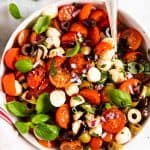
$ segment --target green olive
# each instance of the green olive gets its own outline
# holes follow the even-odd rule
[[[78,139],[83,143],[89,143],[91,139],[91,137],[87,131],[84,132],[80,135]]]
[[[87,46],[82,46],[81,49],[81,53],[85,55],[89,55],[91,51],[91,47]]]

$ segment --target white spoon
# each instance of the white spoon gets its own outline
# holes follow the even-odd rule
[[[114,41],[114,49],[116,53],[117,51],[117,20],[118,6],[118,0],[104,0],[108,14],[110,24],[111,32],[112,37]]]

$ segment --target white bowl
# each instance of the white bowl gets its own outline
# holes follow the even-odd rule
[[[8,42],[7,43],[2,56],[0,68],[0,79],[1,79],[5,72],[5,68],[6,70],[4,63],[4,56],[7,50],[11,48],[13,45],[16,37],[19,32],[25,28],[26,28],[32,24],[36,19],[38,17],[39,17],[43,10],[44,9],[48,7],[49,6],[47,6],[43,8],[37,11],[36,11],[24,20],[16,29],[11,36]],[[127,26],[132,27],[136,29],[140,32],[143,37],[144,40],[143,45],[144,49],[148,50],[150,47],[150,40],[148,36],[143,30],[141,26],[132,18],[126,12],[119,10],[119,17],[122,22],[124,22]],[[69,4],[73,2],[84,3],[88,2],[89,3],[91,2],[95,4],[100,4],[104,6],[104,2],[103,2],[99,0],[90,0],[82,2],[84,1],[82,0],[62,0],[60,1],[51,3],[50,6],[57,7],[58,7],[65,4]],[[26,140],[35,147],[41,150],[48,150],[48,149],[40,145],[33,136],[34,135],[28,134],[24,134],[26,135],[22,135],[25,140]],[[4,105],[6,102],[6,98],[5,93],[1,90],[0,93],[0,99],[1,99],[0,103],[4,106]],[[129,149],[132,142],[137,142],[136,141],[137,135],[134,139],[134,141],[133,140],[125,145],[125,149]],[[13,116],[8,112],[8,113],[14,123],[17,119],[17,118]],[[144,128],[148,128],[148,120],[145,122],[144,127]],[[0,81],[0,90],[1,88],[2,90],[1,80]],[[143,131],[139,133],[138,136],[140,136],[140,135]],[[6,111],[5,107],[3,107]]]

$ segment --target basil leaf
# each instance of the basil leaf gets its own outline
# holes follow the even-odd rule
[[[21,59],[23,60],[18,60],[15,64],[16,69],[20,71],[21,72],[25,73],[31,71],[33,66],[32,63],[33,62],[29,59]]]
[[[77,40],[76,42],[76,46],[66,54],[66,57],[73,57],[74,56],[79,52],[80,48],[80,44]]]
[[[55,76],[57,73],[55,66],[55,59],[53,57],[52,60],[50,67],[50,74],[53,76]]]
[[[28,110],[27,106],[20,102],[16,101],[13,101],[8,103],[7,102],[6,107],[8,110],[9,111],[14,115],[18,117],[24,117],[28,116]]]
[[[131,106],[132,102],[131,97],[127,92],[117,89],[113,89],[108,91],[109,95],[110,98],[113,103],[120,107],[124,107]]]
[[[50,109],[51,105],[50,107],[50,99],[48,93],[43,93],[38,97],[36,105],[36,109],[37,113],[47,113]]]
[[[49,120],[49,116],[44,114],[36,114],[38,115],[34,115],[31,120],[33,122],[31,123],[38,124],[42,122],[45,122]]]
[[[60,128],[58,126],[54,125],[49,125],[44,123],[40,123],[42,124],[38,124],[34,129],[34,132],[35,136],[38,136],[36,137],[44,140],[50,140],[51,141],[56,139],[59,135]]]
[[[40,34],[41,33],[45,32],[47,30],[51,20],[50,16],[42,16],[40,17],[39,17],[33,27],[33,29],[35,32]]]
[[[9,6],[9,11],[12,16],[16,19],[18,19],[22,18],[22,17],[20,13],[19,9],[15,3],[10,3]]]
[[[15,121],[15,126],[21,134],[24,134],[28,132],[30,127],[32,123],[30,122],[23,122],[17,121],[16,123]]]
[[[105,103],[105,107],[106,109],[110,109],[112,107],[110,103]]]

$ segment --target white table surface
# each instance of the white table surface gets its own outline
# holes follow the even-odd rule
[[[10,2],[16,2],[18,5],[20,9],[23,16],[26,17],[32,12],[45,5],[50,3],[56,0],[41,0],[37,1],[29,0],[0,0],[0,54],[1,54],[7,41],[9,37],[13,31],[22,20],[19,21],[14,19],[9,15],[7,9],[9,1]],[[142,25],[144,30],[150,35],[150,1],[148,0],[119,0],[119,7],[122,9],[127,11],[131,16],[135,18],[137,22],[138,22]],[[0,150],[35,150],[35,148],[33,147],[21,138],[16,131],[15,131],[4,121],[0,119]],[[132,149],[141,150],[150,150],[150,122],[148,122],[148,127],[144,129],[140,136],[137,137],[135,141],[134,139],[131,145],[130,143],[130,148],[127,149],[130,150],[134,150]]]

